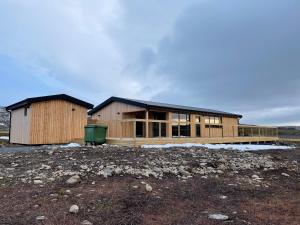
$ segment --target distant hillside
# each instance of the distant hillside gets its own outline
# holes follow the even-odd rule
[[[8,131],[9,129],[9,114],[5,109],[5,108],[0,106],[0,131]]]
[[[300,138],[300,126],[281,126],[283,127],[279,127],[279,136],[285,138]]]

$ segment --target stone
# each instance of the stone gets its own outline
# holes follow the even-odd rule
[[[80,182],[80,177],[77,175],[75,175],[71,177],[65,182],[68,184],[76,184]]]
[[[79,208],[78,205],[72,205],[69,210],[70,213],[77,214],[79,212]]]
[[[146,184],[145,189],[146,187],[146,191],[150,192],[154,189],[148,184]]]
[[[85,220],[81,222],[81,225],[93,225],[90,221],[86,220]]]
[[[37,185],[42,184],[43,184],[43,181],[41,180],[34,180],[34,182],[33,183]]]
[[[114,173],[118,175],[122,173],[122,169],[118,167],[116,169],[115,167]]]
[[[36,219],[38,221],[45,220],[47,218],[44,216],[37,216]]]
[[[88,166],[86,165],[81,165],[80,168],[84,170],[87,170],[88,168]]]
[[[220,214],[211,214],[207,217],[209,217],[209,219],[220,220],[227,220],[230,218],[226,215]]]
[[[286,173],[281,173],[282,176],[289,177],[290,175]]]
[[[252,179],[257,180],[263,179],[261,178],[257,175],[253,174],[255,175],[252,175]]]
[[[221,194],[220,199],[227,199],[229,197],[222,195]]]

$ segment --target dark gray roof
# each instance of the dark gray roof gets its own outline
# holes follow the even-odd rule
[[[125,98],[115,97],[111,97],[91,110],[89,113],[91,115],[95,113],[109,104],[115,101],[137,106],[148,109],[164,109],[172,111],[190,112],[194,112],[206,114],[211,115],[220,115],[232,117],[242,117],[242,115],[225,112],[221,111],[202,108],[186,106],[162,103],[149,101],[139,100]]]
[[[73,103],[84,107],[88,109],[92,109],[93,107],[93,105],[84,101],[81,100],[65,94],[60,94],[56,95],[44,96],[38,97],[28,98],[21,101],[13,104],[6,107],[6,110],[14,110],[29,105],[33,103],[45,101],[54,100],[63,100],[68,101]]]

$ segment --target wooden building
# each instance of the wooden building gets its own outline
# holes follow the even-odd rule
[[[241,130],[239,127],[239,121],[242,117],[241,115],[214,110],[153,102],[121,98],[117,97],[111,97],[90,111],[89,114],[91,116],[90,123],[96,123],[108,125],[108,132],[107,137],[108,143],[115,144],[133,145],[150,144],[181,143],[221,143],[261,141],[273,141],[277,132],[272,131],[273,136],[262,136],[258,139],[251,136],[244,135],[244,138],[240,136]],[[247,130],[245,126],[243,131]],[[269,128],[274,130],[276,128]]]
[[[64,94],[47,96],[26,99],[6,107],[6,110],[10,112],[11,116],[10,129],[10,143],[23,144],[28,144],[32,145],[37,144],[55,144],[68,143],[75,140],[82,140],[84,137],[84,127],[87,123],[87,110],[93,108],[93,105],[83,101]]]

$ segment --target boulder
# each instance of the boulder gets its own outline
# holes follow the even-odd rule
[[[220,214],[211,214],[207,217],[209,217],[209,219],[220,220],[227,220],[230,218],[226,215]]]
[[[81,180],[79,176],[77,175],[75,175],[71,177],[65,182],[68,184],[75,184],[80,182]]]
[[[78,205],[72,205],[69,210],[70,213],[77,214],[79,212],[79,208]]]

